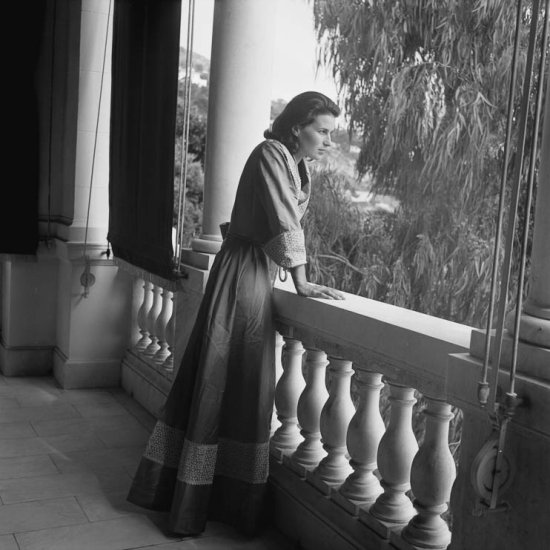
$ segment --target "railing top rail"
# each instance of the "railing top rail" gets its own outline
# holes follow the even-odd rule
[[[297,296],[292,285],[277,283],[274,293],[277,329],[285,336],[295,337],[303,341],[306,346],[317,347],[330,354],[352,360],[357,367],[380,372],[387,376],[417,389],[434,397],[445,397],[446,375],[449,354],[468,352],[472,327],[448,321],[413,311],[346,293],[346,300],[336,301],[306,298]]]

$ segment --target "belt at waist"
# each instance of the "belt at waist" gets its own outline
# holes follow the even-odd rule
[[[261,248],[265,245],[264,244],[251,238],[233,233],[229,232],[224,239],[229,240],[235,240],[247,243]]]

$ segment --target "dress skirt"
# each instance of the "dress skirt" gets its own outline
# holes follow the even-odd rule
[[[257,245],[230,235],[224,241],[214,261],[194,327],[174,382],[142,457],[127,498],[131,502],[149,509],[169,511],[169,530],[181,534],[198,534],[204,531],[208,519],[226,522],[247,535],[254,535],[262,524],[269,459],[269,441],[275,382],[274,353],[274,336],[272,316],[272,282],[275,265]]]

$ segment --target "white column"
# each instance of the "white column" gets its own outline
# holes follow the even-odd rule
[[[540,149],[540,162],[537,185],[532,248],[530,260],[530,267],[527,299],[524,305],[520,325],[520,339],[534,345],[550,348],[550,202],[550,139],[550,72],[546,84],[546,96],[542,124],[542,141]],[[513,331],[513,313],[507,320],[507,328]],[[528,370],[528,365],[522,365],[522,371]]]
[[[84,3],[81,15],[78,115],[76,138],[76,154],[74,198],[74,219],[69,231],[69,241],[82,242],[86,238],[88,244],[99,243],[106,244],[109,212],[108,186],[109,182],[110,106],[111,80],[111,55],[113,8],[109,9],[108,3]]]
[[[271,83],[271,72],[273,45],[273,23],[276,4],[273,0],[217,0],[215,4],[209,88],[209,99],[205,169],[203,220],[201,236],[192,242],[192,249],[199,252],[214,253],[219,250],[221,239],[219,224],[229,221],[238,181],[246,159],[252,150],[263,138],[263,131],[268,128],[270,117]]]

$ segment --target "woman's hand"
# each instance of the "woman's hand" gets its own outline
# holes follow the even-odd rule
[[[298,285],[295,285],[296,289],[298,295],[306,297],[319,298],[326,299],[341,300],[345,299],[344,294],[335,289],[321,285],[316,284],[308,282],[304,282]]]
[[[289,269],[298,295],[306,297],[341,300],[345,299],[344,294],[337,290],[329,287],[308,282],[306,276],[305,265],[299,265]]]

